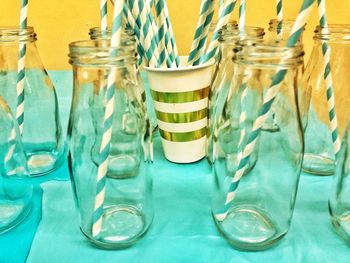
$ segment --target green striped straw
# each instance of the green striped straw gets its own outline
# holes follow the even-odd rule
[[[254,149],[262,127],[266,120],[270,112],[271,107],[279,91],[279,88],[288,70],[282,69],[277,72],[273,78],[270,86],[265,95],[263,104],[259,111],[258,118],[254,121],[253,126],[248,138],[247,142],[244,147],[243,153],[239,161],[238,167],[231,182],[222,211],[216,214],[215,216],[218,221],[222,221],[226,219],[229,209],[234,199],[241,178],[248,166],[250,157]],[[294,25],[292,29],[290,37],[288,39],[287,46],[292,47],[296,45],[302,33],[308,18],[312,10],[312,5],[315,0],[304,0]]]
[[[25,104],[24,99],[24,95],[25,73],[25,66],[26,48],[26,44],[24,43],[20,43],[19,46],[18,68],[17,77],[17,85],[16,87],[17,99],[16,118],[19,126],[20,134],[22,135],[23,133],[24,119],[24,108]],[[27,28],[27,14],[28,0],[21,0],[20,19],[20,33]]]
[[[145,5],[143,0],[129,0],[128,3],[132,14],[135,20],[136,24],[140,30],[140,41],[144,48],[146,57],[148,62],[151,67],[159,67],[158,60],[159,56],[157,48],[157,44],[150,28],[151,27],[149,19],[148,19],[146,10],[144,9]]]
[[[218,17],[220,17],[223,11],[224,4],[224,0],[219,0],[219,8]]]
[[[92,236],[95,237],[100,234],[102,227],[103,209],[106,187],[106,176],[108,168],[108,157],[110,149],[110,144],[112,133],[112,124],[115,100],[114,92],[115,86],[115,80],[117,72],[116,68],[113,66],[109,74],[108,73],[107,85],[105,89],[105,104],[103,126],[103,134],[100,149],[100,156],[101,162],[98,166],[97,177],[96,193],[94,206],[92,230]],[[114,8],[111,43],[111,47],[116,47],[120,46],[122,27],[122,20],[124,0],[115,1]],[[110,54],[113,56],[116,54]]]
[[[337,160],[337,158],[340,150],[341,144],[338,131],[338,125],[335,107],[335,101],[332,76],[330,62],[330,58],[331,50],[329,45],[327,41],[322,40],[322,50],[324,58],[325,63],[325,67],[324,78],[326,84],[327,90],[327,101],[328,111],[332,136],[333,146],[335,156]],[[328,27],[326,12],[325,0],[318,0],[318,9],[320,21],[321,30]]]
[[[208,14],[204,24],[205,28],[205,29],[199,42],[197,50],[198,55],[196,60],[193,63],[193,65],[199,65],[201,62],[201,58],[205,52],[205,49],[207,45],[207,40],[211,24],[214,15],[215,7],[214,3],[213,3],[208,11]]]
[[[167,23],[164,6],[164,1],[160,0],[156,0],[155,3],[156,15],[158,27],[158,34],[157,32],[158,37],[163,49],[166,49],[166,52],[170,61],[171,68],[172,67],[177,67],[177,66],[170,37],[168,28]]]
[[[246,1],[244,0],[240,0],[239,15],[239,32],[242,34],[244,34],[245,25],[246,17]]]
[[[282,0],[277,0],[276,2],[277,20],[278,25],[277,26],[277,38],[278,40],[282,40],[283,36],[283,11]]]
[[[197,26],[189,55],[188,61],[188,65],[195,65],[195,63],[198,59],[200,57],[201,51],[205,46],[206,39],[208,34],[211,22],[213,17],[215,4],[215,0],[202,0],[200,10],[200,15],[199,19],[197,23]]]
[[[243,77],[242,84],[242,88],[241,86],[242,91],[240,103],[241,107],[241,111],[239,121],[239,126],[241,129],[240,133],[240,137],[238,145],[238,149],[237,160],[239,161],[241,158],[243,153],[243,149],[242,148],[244,144],[246,129],[245,131],[244,125],[246,118],[245,102],[247,95],[248,90],[247,86],[247,81],[248,76],[244,75]],[[240,0],[239,17],[239,31],[242,38],[244,36],[246,19],[246,1],[244,0]]]
[[[172,63],[169,55],[164,43],[163,39],[159,39],[159,30],[151,11],[151,7],[149,5],[145,5],[144,7],[145,11],[147,14],[147,19],[149,20],[151,32],[152,37],[154,38],[154,42],[156,43],[159,56],[158,59],[158,64],[162,67],[172,67]]]
[[[179,66],[180,66],[180,61],[177,47],[174,35],[172,26],[168,9],[167,5],[165,0],[160,0],[162,3],[164,11],[165,18],[167,23],[167,30],[169,33],[169,35],[172,47],[173,54],[175,58],[176,65]]]
[[[100,23],[102,36],[105,37],[107,36],[107,23],[108,25],[107,18],[107,0],[100,0],[100,19],[101,19]]]
[[[227,25],[229,21],[231,15],[234,9],[237,0],[226,0],[224,5],[222,9],[223,10],[219,18],[213,35],[206,53],[205,56],[202,56],[201,61],[201,63],[205,63],[212,59],[212,58],[216,57],[218,50],[219,44],[218,40],[219,36],[219,32],[223,26]]]

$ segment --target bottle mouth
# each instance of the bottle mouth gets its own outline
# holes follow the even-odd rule
[[[219,32],[219,42],[226,42],[230,43],[235,44],[235,42],[239,40],[250,39],[254,39],[258,40],[258,39],[262,40],[265,34],[264,29],[260,27],[252,27],[248,26],[244,28],[244,32],[241,33],[238,28],[239,27],[233,27],[227,28],[223,27]]]
[[[326,27],[317,26],[314,32],[315,33],[314,38],[316,40],[337,41],[341,42],[342,41],[346,41],[344,42],[350,41],[350,24],[331,24]]]
[[[105,35],[101,33],[103,32],[102,31],[100,27],[94,27],[89,29],[89,33],[90,37],[91,40],[102,39],[100,38],[110,39],[110,38],[112,34],[112,30],[109,28],[105,31]],[[135,42],[136,40],[134,31],[130,28],[124,28],[122,32],[122,39],[125,41],[130,41]]]
[[[21,29],[18,27],[8,27],[0,26],[0,43],[17,42],[33,42],[37,40],[36,36],[37,36],[34,31],[34,28],[29,26],[25,29]]]
[[[98,40],[85,40],[73,42],[69,44],[69,63],[73,65],[79,65],[87,67],[102,67],[106,68],[113,67],[123,67],[128,64],[132,64],[136,63],[137,58],[137,54],[134,47],[129,45],[125,46],[123,41],[119,47],[114,47],[110,46],[110,40],[106,39],[100,39]]]
[[[235,20],[228,22],[226,25],[222,27],[223,28],[219,30],[221,31],[223,29],[229,30],[238,29],[238,25],[237,21],[233,21]],[[216,22],[214,22],[210,25],[210,29],[208,29],[212,32],[214,32],[216,28],[217,24],[217,20]]]
[[[303,65],[303,61],[304,53],[302,44],[299,44],[293,47],[287,47],[287,41],[282,41],[277,43],[275,42],[256,43],[249,41],[239,41],[234,51],[233,61],[237,63],[242,64],[250,65],[263,68],[273,68],[286,69]]]
[[[295,20],[285,19],[283,19],[282,24],[282,28],[284,29],[291,30],[295,22]],[[271,19],[269,23],[269,31],[276,31],[279,23],[277,19]],[[305,31],[305,26],[304,29]]]

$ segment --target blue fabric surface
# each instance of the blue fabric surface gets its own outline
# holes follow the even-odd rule
[[[154,193],[155,217],[152,225],[146,236],[132,247],[126,250],[114,251],[101,250],[91,246],[79,230],[77,215],[75,211],[71,187],[68,182],[58,184],[50,182],[43,185],[44,193],[43,218],[33,243],[28,262],[201,262],[345,262],[349,262],[350,249],[332,230],[328,214],[327,201],[332,179],[331,177],[318,177],[302,175],[292,226],[285,238],[273,248],[260,252],[243,252],[235,250],[220,236],[213,223],[210,212],[210,205],[211,181],[210,170],[205,160],[194,164],[186,165],[178,165],[168,162],[163,158],[159,138],[156,141],[156,151],[153,176],[154,184]]]
[[[2,263],[25,262],[29,252],[33,238],[35,234],[37,227],[39,221],[41,217],[42,201],[42,190],[38,185],[34,189],[32,207],[30,212],[26,219],[22,223],[16,227],[5,233],[0,235],[0,262]]]
[[[164,159],[160,144],[159,137],[155,141],[155,161],[153,168],[155,218],[151,227],[142,240],[129,249],[117,251],[100,250],[90,245],[79,231],[78,220],[73,201],[71,186],[69,182],[58,182],[57,179],[64,180],[68,178],[68,172],[66,164],[54,174],[45,178],[37,179],[44,191],[43,198],[43,214],[28,257],[28,262],[179,262],[341,262],[349,262],[350,254],[350,247],[343,242],[332,230],[329,219],[327,203],[332,177],[316,177],[303,174],[301,177],[295,210],[291,228],[286,237],[274,247],[262,252],[243,252],[235,250],[220,236],[213,223],[210,212],[211,178],[209,166],[205,160],[194,164],[186,165],[179,165],[168,162]],[[0,262],[22,262],[28,253],[29,248],[41,214],[33,210],[31,215],[25,223],[15,229],[0,237]],[[71,71],[51,72],[58,92],[61,109],[61,114],[65,128],[68,117],[71,93],[72,77]],[[41,196],[40,190],[37,194],[40,205]],[[40,210],[39,204],[36,208]]]

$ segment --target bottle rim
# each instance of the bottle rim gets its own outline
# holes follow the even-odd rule
[[[223,29],[222,28],[230,28],[235,29],[233,28],[238,28],[238,24],[237,21],[233,20],[230,21],[220,29],[219,31]],[[208,29],[212,32],[214,32],[216,28],[217,24],[217,21],[215,21],[210,25],[210,29]]]
[[[37,36],[35,32],[34,31],[34,27],[28,26],[27,28],[23,29],[13,26],[0,26],[0,43],[21,42],[33,42],[37,40]]]
[[[291,29],[292,29],[293,26],[295,22],[295,20],[289,19],[283,19],[282,24],[282,28]],[[272,31],[277,30],[278,24],[279,23],[277,19],[271,19],[269,23],[269,30]],[[304,25],[304,29],[305,31],[305,27]]]
[[[90,40],[91,39],[93,40],[103,38],[102,31],[100,27],[93,27],[89,29]],[[134,42],[136,41],[134,31],[130,28],[124,28],[122,32],[123,39],[127,39]],[[106,32],[107,34],[106,39],[110,38],[112,33],[112,29],[108,28],[107,28]]]
[[[330,24],[326,27],[316,26],[314,33],[315,33],[314,38],[316,40],[337,41],[350,41],[350,24]]]
[[[101,39],[97,40],[86,40],[76,41],[69,44],[69,63],[73,65],[79,65],[89,67],[102,67],[106,68],[113,67],[123,67],[127,64],[132,64],[136,63],[137,58],[137,54],[133,46],[127,45],[128,48],[125,48],[125,42],[121,42],[121,46],[117,47],[110,46],[110,40],[106,39]]]
[[[238,28],[225,28],[223,27],[219,32],[219,37],[218,41],[221,43],[230,42],[228,43],[234,44],[237,40],[248,39],[263,39],[263,38],[265,34],[264,28],[260,27],[248,26],[246,26],[243,33],[240,32]]]
[[[284,69],[288,68],[297,67],[303,64],[304,60],[303,60],[305,52],[304,52],[302,43],[291,47],[286,46],[286,41],[278,42],[259,43],[248,41],[239,41],[234,51],[233,62],[240,64],[251,65],[259,67],[278,68]]]

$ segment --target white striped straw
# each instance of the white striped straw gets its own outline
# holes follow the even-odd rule
[[[277,0],[276,4],[277,18],[277,38],[278,40],[282,40],[283,38],[283,11],[282,0]]]
[[[107,34],[107,29],[108,25],[107,18],[107,0],[100,0],[100,7],[101,23],[100,28],[101,26],[101,32],[103,37],[105,37]]]
[[[246,18],[246,1],[244,0],[240,0],[239,15],[239,31],[242,35],[244,33]]]
[[[24,110],[25,104],[24,97],[25,73],[25,66],[26,48],[26,44],[21,42],[20,41],[19,48],[18,66],[17,79],[17,84],[16,89],[17,97],[17,101],[16,118],[19,126],[20,134],[22,135],[23,133],[24,119]],[[20,21],[20,29],[19,34],[21,34],[23,29],[24,31],[27,27],[27,14],[28,0],[21,0]]]
[[[107,85],[105,93],[105,103],[103,127],[104,131],[100,147],[100,152],[101,162],[98,167],[97,176],[96,194],[95,198],[92,231],[92,236],[95,237],[99,235],[101,231],[103,218],[103,209],[105,196],[106,184],[106,176],[108,168],[108,158],[112,133],[112,124],[115,101],[114,90],[116,75],[117,71],[115,67],[112,67],[110,72],[108,75]],[[118,0],[120,1],[115,1],[114,8],[113,24],[112,28],[111,47],[116,48],[120,46],[122,27],[122,21],[124,0]],[[110,54],[113,56],[116,54]]]
[[[179,55],[177,47],[173,30],[171,22],[169,13],[167,4],[165,0],[161,0],[163,3],[164,12],[167,26],[167,30],[169,33],[169,35],[172,47],[172,51],[174,58],[175,56],[176,65],[179,66],[180,66],[180,62]]]
[[[153,67],[158,67],[159,65],[158,61],[159,55],[156,42],[153,34],[152,33],[150,21],[147,17],[147,12],[143,0],[139,0],[135,1],[129,1],[129,7],[136,22],[140,29],[141,39],[140,39],[145,51],[146,56],[150,66]]]
[[[200,16],[197,23],[197,26],[192,44],[189,55],[188,61],[188,65],[195,65],[196,60],[197,61],[201,54],[201,50],[205,47],[205,43],[209,30],[215,6],[215,0],[202,0],[200,8]]]
[[[219,44],[218,40],[219,36],[219,32],[223,26],[227,25],[229,21],[231,15],[234,9],[236,2],[236,0],[226,0],[224,5],[222,9],[222,12],[218,20],[214,33],[212,37],[208,48],[206,52],[205,56],[202,56],[201,61],[201,63],[205,63],[212,59],[216,57],[217,55]]]
[[[176,63],[172,45],[171,41],[167,24],[166,16],[165,14],[164,1],[160,0],[156,0],[155,2],[157,23],[158,25],[158,31],[157,35],[158,35],[161,46],[164,51],[162,53],[166,54],[169,61],[168,66],[170,63],[170,67],[177,67]]]
[[[331,129],[334,153],[336,158],[336,160],[340,150],[341,144],[339,136],[337,118],[335,106],[335,101],[332,76],[330,62],[330,58],[331,50],[329,45],[327,41],[322,40],[322,50],[324,57],[325,70],[324,73],[324,78],[326,85],[327,92],[326,93],[327,99],[327,103]],[[321,30],[328,27],[326,12],[325,0],[318,0],[318,10],[320,21]]]

